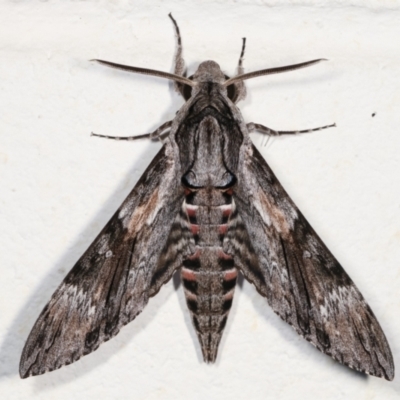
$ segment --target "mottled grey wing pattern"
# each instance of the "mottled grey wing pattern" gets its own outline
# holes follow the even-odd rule
[[[181,230],[179,212],[183,197],[183,192],[176,178],[175,164],[169,148],[165,145],[154,159],[133,190],[96,239],[66,277],[40,315],[31,332],[23,351],[20,366],[20,374],[23,378],[53,370],[73,362],[97,349],[101,343],[116,335],[123,326],[132,320],[143,310],[150,296],[155,295],[163,284],[170,279],[175,269],[181,265],[182,257],[186,247],[184,241],[187,236]]]
[[[275,312],[301,335],[323,352],[353,369],[390,380],[394,379],[394,367],[392,355],[388,343],[382,330],[372,311],[355,285],[306,220],[286,193],[269,167],[256,148],[252,146],[250,150],[253,154],[245,159],[243,168],[240,172],[237,189],[234,193],[238,214],[233,220],[228,239],[236,264],[247,279],[254,284],[260,294],[267,298],[268,302]]]

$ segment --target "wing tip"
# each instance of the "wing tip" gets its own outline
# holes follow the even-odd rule
[[[20,367],[19,372],[19,374],[21,379],[25,379],[31,376],[31,375],[26,372],[28,371],[22,370]]]
[[[34,365],[26,366],[25,363],[20,365],[19,374],[21,379],[25,379],[30,377],[33,376],[41,375],[49,371],[48,369],[39,370],[38,372],[37,367],[36,365],[36,369]]]
[[[25,379],[31,377],[46,374],[44,373],[51,372],[57,370],[74,362],[79,360],[82,357],[80,357],[74,360],[66,360],[62,363],[61,364],[50,367],[46,367],[42,369],[39,369],[39,366],[32,365],[28,367],[21,365],[19,371],[20,377],[21,379]]]
[[[355,371],[362,373],[366,375],[373,376],[379,378],[383,378],[389,381],[393,381],[394,377],[394,368],[391,366],[390,368],[386,369],[382,367],[380,371],[370,371],[370,370],[357,367],[349,363],[342,362],[339,360],[332,357],[334,360],[350,368]]]
[[[388,366],[383,366],[380,362],[379,365],[380,369],[376,368],[374,372],[367,368],[369,367],[363,368],[347,362],[323,348],[318,346],[312,339],[313,338],[307,336],[304,332],[289,321],[282,315],[278,311],[271,307],[276,314],[285,322],[293,328],[297,334],[305,339],[319,351],[324,354],[331,357],[335,361],[355,371],[368,375],[380,378],[384,378],[388,381],[393,381],[395,374],[395,369],[392,355],[389,348],[387,350],[386,355],[384,358]]]
[[[386,367],[379,363],[379,367],[376,365],[370,364],[364,368],[362,365],[356,365],[345,361],[338,356],[326,351],[327,350],[322,349],[317,346],[311,341],[309,341],[316,349],[329,356],[335,361],[357,372],[362,373],[366,375],[373,376],[379,378],[383,378],[391,382],[394,378],[394,366],[391,354],[388,355],[391,357],[386,357],[388,365]]]
[[[27,364],[27,363],[25,355],[25,347],[22,353],[19,368],[19,374],[21,379],[25,379],[31,376],[30,371],[30,366],[25,365]]]
[[[27,349],[29,337],[22,354],[19,369],[19,374],[21,379],[25,379],[34,376],[42,375],[48,372],[51,372],[59,369],[65,366],[67,366],[78,361],[83,357],[92,353],[98,349],[101,344],[109,340],[114,337],[119,333],[121,329],[136,318],[143,310],[139,310],[139,311],[131,315],[125,320],[121,321],[121,325],[110,334],[102,336],[102,339],[97,341],[96,345],[92,345],[89,351],[85,351],[80,354],[76,354],[65,359],[57,365],[43,367],[38,360],[38,354],[31,364],[29,362],[30,358],[27,355]]]

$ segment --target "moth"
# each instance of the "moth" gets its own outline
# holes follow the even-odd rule
[[[122,327],[134,319],[176,271],[180,271],[188,308],[200,343],[205,363],[216,361],[218,348],[232,303],[238,272],[251,282],[278,315],[319,350],[355,370],[390,380],[394,379],[394,363],[387,340],[374,314],[355,285],[292,201],[250,139],[249,133],[255,131],[271,136],[302,133],[326,128],[332,125],[305,131],[276,131],[260,124],[245,122],[236,104],[246,96],[244,81],[251,78],[295,70],[318,63],[321,59],[293,65],[244,73],[243,62],[245,43],[244,38],[236,76],[228,78],[214,61],[203,61],[192,76],[187,77],[178,25],[170,13],[177,39],[177,49],[173,74],[149,69],[122,65],[100,60],[94,60],[104,65],[172,80],[176,89],[186,101],[173,120],[163,123],[154,133],[120,139],[134,140],[144,138],[162,140],[162,147],[127,198],[57,289],[35,323],[23,350],[20,365],[21,378],[45,373],[69,364],[92,352],[119,332]]]

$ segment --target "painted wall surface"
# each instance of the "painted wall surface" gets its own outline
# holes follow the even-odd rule
[[[180,25],[189,73],[205,59],[215,59],[230,76],[235,72],[243,36],[247,37],[245,71],[291,64],[323,57],[330,61],[299,71],[247,81],[248,98],[240,104],[245,119],[283,130],[306,129],[336,122],[337,128],[300,136],[276,138],[267,143],[259,133],[251,136],[290,195],[356,283],[378,317],[391,346],[396,364],[400,365],[400,31],[400,2],[392,0],[306,1],[119,1],[19,1],[0,3],[0,238],[0,392],[3,399],[334,399],[395,399],[400,395],[400,377],[391,382],[357,374],[320,353],[277,317],[247,281],[238,288],[215,366],[204,364],[178,279],[167,284],[136,320],[94,353],[69,366],[42,376],[21,380],[18,374],[19,356],[35,320],[57,286],[125,198],[161,145],[144,140],[132,143],[108,141],[90,137],[90,132],[125,136],[149,132],[173,116],[183,103],[167,80],[125,73],[88,62],[92,57],[171,72],[175,45],[173,28],[167,14],[171,11]]]

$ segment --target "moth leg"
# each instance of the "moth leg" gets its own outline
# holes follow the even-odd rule
[[[257,131],[261,133],[265,134],[269,136],[279,136],[288,134],[291,135],[306,133],[317,131],[332,127],[336,127],[335,123],[333,124],[320,127],[311,129],[304,130],[288,131],[280,131],[274,130],[263,125],[254,123],[248,123],[246,128],[250,131],[248,132],[253,132]]]
[[[172,124],[172,121],[167,121],[151,133],[133,136],[124,137],[118,136],[111,136],[96,134],[92,132],[91,135],[92,136],[100,137],[110,139],[131,141],[139,139],[148,138],[154,141],[161,141],[161,137],[163,133],[166,133],[166,131],[169,131]]]
[[[246,90],[245,84],[243,80],[242,80],[240,81],[239,81],[234,84],[236,92],[235,94],[235,98],[233,99],[234,103],[236,103],[240,101],[245,99],[247,93]],[[237,69],[237,75],[240,75],[244,73],[243,61],[245,49],[246,42],[246,38],[242,38],[242,47]]]
[[[186,76],[186,72],[185,63],[182,54],[183,50],[181,37],[179,28],[175,20],[170,12],[169,16],[172,21],[174,25],[177,41],[177,48],[174,63],[174,74],[181,76]],[[184,84],[174,81],[175,90],[183,96],[184,96]]]

